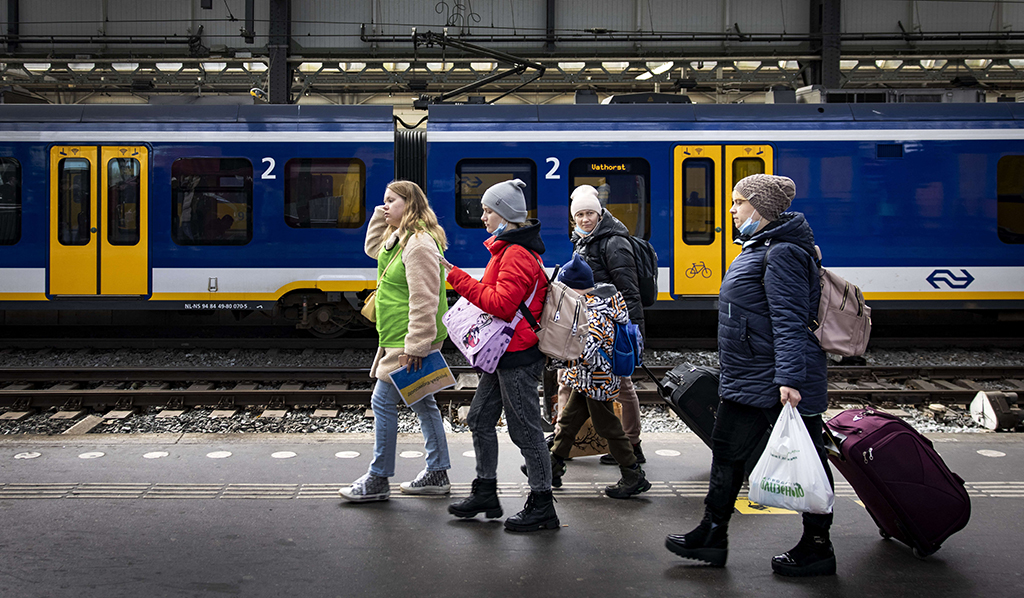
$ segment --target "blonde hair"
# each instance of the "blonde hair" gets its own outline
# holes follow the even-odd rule
[[[430,234],[444,251],[448,247],[446,235],[428,201],[422,189],[416,183],[405,180],[394,180],[386,187],[405,201],[405,210],[398,227],[388,226],[383,238],[387,239],[395,230],[399,231],[400,243],[405,246],[407,233],[418,234],[422,232]]]

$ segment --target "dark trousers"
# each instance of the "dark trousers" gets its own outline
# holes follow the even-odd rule
[[[607,440],[610,452],[620,466],[629,468],[637,462],[631,443],[625,434],[621,422],[614,412],[614,401],[599,401],[591,399],[577,390],[573,390],[558,420],[559,426],[552,449],[553,454],[564,459],[568,457],[577,434],[589,417],[596,433]]]
[[[758,408],[723,399],[719,404],[715,426],[712,434],[713,448],[713,459],[708,493],[705,499],[706,510],[714,523],[727,523],[730,519],[745,476],[745,463],[757,447],[765,432],[774,425],[782,409],[781,402],[770,408]],[[831,486],[834,491],[834,481],[824,446],[821,415],[801,417],[823,464]],[[833,514],[816,514],[802,513],[805,530],[813,533],[826,534],[832,524]]]

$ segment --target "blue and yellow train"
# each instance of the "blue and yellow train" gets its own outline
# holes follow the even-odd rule
[[[795,180],[799,194],[792,207],[807,214],[828,266],[859,285],[875,309],[1024,309],[1024,105],[998,104],[651,105],[431,106],[426,134],[396,131],[390,106],[0,106],[0,310],[212,310],[277,312],[320,335],[335,335],[356,321],[360,294],[374,286],[376,267],[362,252],[366,223],[386,184],[397,175],[422,183],[450,239],[449,260],[477,274],[486,266],[479,199],[489,184],[517,176],[526,182],[530,212],[542,221],[548,266],[570,257],[569,192],[583,182],[597,187],[608,208],[637,235],[649,239],[659,254],[659,309],[712,310],[724,270],[739,251],[728,212],[734,181],[757,172],[785,174]]]

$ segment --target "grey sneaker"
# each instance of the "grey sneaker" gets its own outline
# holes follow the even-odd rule
[[[350,486],[339,490],[339,494],[343,499],[354,502],[366,502],[387,500],[390,495],[390,486],[387,478],[376,476],[370,473],[367,473],[358,479]]]
[[[450,493],[450,483],[446,471],[432,471],[422,470],[413,481],[403,482],[400,486],[401,492],[406,494],[425,495],[445,495]]]

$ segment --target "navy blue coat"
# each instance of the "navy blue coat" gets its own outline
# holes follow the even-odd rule
[[[745,242],[741,253],[731,264],[721,285],[718,336],[721,375],[719,391],[722,398],[757,407],[772,408],[780,399],[779,386],[788,386],[796,389],[802,394],[798,409],[804,416],[822,413],[827,409],[827,357],[808,325],[817,308],[820,297],[820,288],[811,254],[814,250],[813,233],[802,213],[786,212],[777,220]],[[764,264],[764,254],[771,247],[766,270]]]

